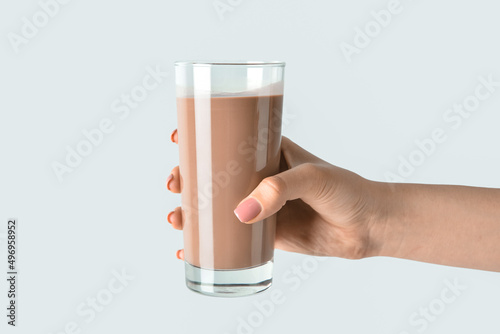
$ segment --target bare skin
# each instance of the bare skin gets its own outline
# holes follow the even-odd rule
[[[309,153],[284,136],[282,143],[282,171],[277,175],[264,179],[245,200],[252,197],[260,203],[261,210],[259,214],[245,223],[252,224],[277,212],[276,249],[318,256],[328,256],[355,259],[376,256],[386,256],[452,266],[494,271],[500,271],[500,189],[444,185],[431,185],[376,182],[365,179],[354,173],[330,164]],[[179,168],[174,167],[166,187],[174,193],[180,193]],[[182,230],[182,215],[179,207],[169,214],[168,219],[175,229]],[[183,250],[178,250],[177,257],[183,259]],[[171,140],[177,143],[177,135],[175,130]]]

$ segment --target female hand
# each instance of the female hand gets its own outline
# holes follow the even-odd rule
[[[275,247],[282,250],[320,256],[332,256],[356,259],[368,256],[375,251],[370,244],[370,228],[378,220],[382,213],[377,202],[375,183],[367,180],[354,173],[327,163],[308,152],[284,136],[281,147],[282,152],[281,167],[282,171],[278,174],[264,179],[248,197],[242,200],[235,212],[240,219],[249,224],[259,221],[277,212],[277,219]],[[180,193],[179,170],[176,166],[167,180],[167,188],[174,193]],[[174,228],[182,230],[182,213],[179,207],[168,215],[168,219]],[[249,206],[240,204],[246,201],[252,202],[253,212],[244,209]],[[171,138],[173,142],[177,142],[177,132],[173,131]],[[183,250],[177,252],[178,258],[183,258]]]

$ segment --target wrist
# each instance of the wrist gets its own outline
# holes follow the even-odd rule
[[[400,250],[404,237],[404,231],[406,204],[404,188],[404,184],[390,183],[371,181],[367,181],[370,183],[369,190],[369,195],[371,203],[370,215],[367,221],[368,239],[368,243],[365,257],[384,256],[395,257],[399,257]]]

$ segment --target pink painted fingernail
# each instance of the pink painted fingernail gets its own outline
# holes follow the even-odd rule
[[[182,249],[181,249],[177,251],[176,254],[177,259],[182,260],[184,259],[184,253]]]
[[[234,212],[238,219],[242,222],[247,222],[251,220],[257,216],[262,210],[261,204],[255,199],[251,197],[242,202],[238,206],[234,211]]]
[[[172,142],[175,142],[173,143],[177,142],[177,129],[175,129],[171,134],[170,138]]]
[[[168,190],[172,190],[170,188],[170,183],[173,179],[174,175],[173,177],[173,174],[170,174],[167,179],[166,182],[166,186]]]

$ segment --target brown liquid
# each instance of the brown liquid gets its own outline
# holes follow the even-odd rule
[[[276,174],[279,170],[282,108],[283,98],[282,94],[273,96],[209,97],[205,99],[177,98],[178,120],[178,138],[180,150],[180,169],[182,196],[184,245],[185,260],[192,265],[208,269],[233,269],[246,268],[262,264],[272,259],[274,251],[275,216],[250,225],[240,223],[233,211],[241,200],[247,196],[259,183],[265,177]]]

